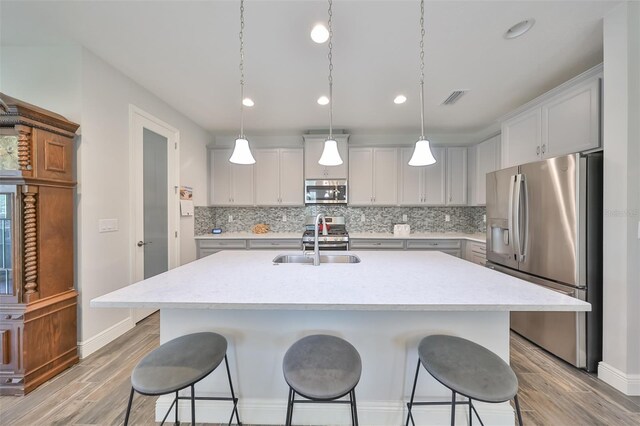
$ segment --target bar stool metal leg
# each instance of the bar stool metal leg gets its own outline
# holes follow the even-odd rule
[[[178,409],[179,393],[180,392],[176,391],[175,398],[175,425],[179,425],[179,416]]]
[[[354,388],[351,392],[352,398],[353,408],[354,426],[358,426],[359,425],[357,413],[357,406],[355,393],[355,389]]]
[[[191,422],[192,426],[195,426],[195,391],[193,383],[190,387],[191,391]]]
[[[472,421],[473,416],[472,414],[473,408],[472,401],[469,397],[469,426],[472,426]]]
[[[415,393],[417,382],[418,377],[421,365],[421,363],[419,359],[418,359],[415,377],[410,401],[407,405],[408,405],[408,413],[406,422],[406,426],[410,425],[409,424],[409,420],[411,420],[412,425],[415,426],[415,423],[412,414],[412,409]]]
[[[456,392],[454,391],[452,391],[452,395],[451,414],[451,426],[455,426],[455,420],[456,400]]]
[[[124,425],[127,426],[128,424],[130,413],[131,408],[132,406],[132,402],[134,394],[134,390],[132,386],[131,390],[125,417]]]
[[[517,393],[514,397],[514,400],[516,408],[517,417],[519,426],[523,426],[523,424],[521,412],[518,398]]]
[[[233,408],[229,422],[230,426],[235,412],[237,423],[240,426],[241,424],[238,411],[237,406],[238,399],[235,396],[234,389],[232,383],[229,365],[226,353],[224,359],[229,383],[232,400],[234,408]]]
[[[287,411],[285,423],[286,426],[290,426],[291,424],[292,418],[293,404],[293,400],[295,396],[293,390],[290,386],[288,397],[287,407]]]

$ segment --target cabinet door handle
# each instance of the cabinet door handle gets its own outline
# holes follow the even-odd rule
[[[544,154],[546,151],[546,144],[543,144],[542,147],[542,153]]]
[[[539,145],[536,149],[536,154],[539,155],[540,153],[540,149]]]
[[[375,242],[373,243],[372,244],[372,245],[377,246],[379,246],[383,244],[380,242]]]

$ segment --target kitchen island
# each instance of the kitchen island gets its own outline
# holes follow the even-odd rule
[[[351,342],[361,354],[363,365],[362,379],[356,389],[360,422],[364,425],[397,425],[403,422],[417,359],[416,346],[424,335],[439,333],[453,334],[470,339],[490,349],[509,361],[509,311],[585,311],[591,309],[589,304],[439,252],[377,251],[348,252],[360,257],[361,263],[309,265],[272,263],[279,251],[223,251],[92,300],[92,307],[157,308],[161,310],[161,343],[187,333],[211,330],[223,334],[229,342],[229,355],[234,383],[238,391],[241,421],[251,424],[283,424],[285,415],[287,387],[282,376],[282,359],[287,348],[298,339],[308,334],[323,333],[337,335]],[[294,422],[300,424],[349,424],[349,410],[339,404],[306,404],[296,408]],[[513,410],[509,404],[479,404],[478,409],[486,424],[513,424]],[[230,412],[228,404],[202,400],[198,407],[198,422],[225,422]],[[421,424],[446,424],[449,414],[448,406],[416,407],[415,418]],[[450,393],[424,373],[415,394],[422,399],[448,399]],[[227,392],[226,375],[216,372],[197,386],[199,394],[221,395]],[[157,404],[158,413],[169,407],[169,398],[160,398]],[[460,421],[465,420],[466,409],[460,406]],[[181,410],[187,421],[189,409]]]

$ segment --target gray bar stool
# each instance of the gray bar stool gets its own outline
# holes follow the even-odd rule
[[[283,362],[283,369],[284,377],[289,387],[286,421],[287,426],[291,425],[293,414],[294,403],[350,403],[352,422],[353,426],[358,424],[355,388],[360,379],[362,369],[360,356],[356,349],[348,342],[338,337],[327,335],[311,335],[297,341],[287,350]],[[349,400],[336,400],[349,394]],[[296,399],[296,395],[303,396],[304,400]]]
[[[459,337],[443,335],[433,335],[423,338],[418,347],[419,357],[410,401],[408,407],[407,426],[411,423],[415,425],[411,410],[413,406],[424,405],[451,405],[451,425],[455,425],[455,412],[456,404],[469,405],[469,426],[474,412],[479,421],[483,424],[473,404],[473,400],[491,403],[500,403],[514,399],[519,426],[523,424],[517,395],[518,389],[518,380],[511,367],[497,355],[482,346],[470,341]],[[452,402],[414,402],[415,390],[420,368],[420,364],[439,382],[452,391]],[[456,401],[457,394],[467,397],[468,401]]]
[[[128,425],[129,417],[133,399],[134,391],[147,396],[155,396],[175,393],[175,397],[165,416],[162,421],[164,423],[175,404],[175,424],[179,424],[178,415],[178,400],[183,399],[191,400],[191,422],[195,426],[195,400],[210,400],[233,401],[233,408],[229,422],[230,426],[235,414],[238,425],[241,425],[238,414],[237,405],[238,400],[235,396],[226,354],[227,342],[225,338],[217,333],[207,332],[200,332],[179,337],[163,344],[148,354],[137,364],[132,373],[131,378],[132,385],[124,425]],[[194,387],[196,383],[203,379],[216,369],[224,358],[231,393],[231,397],[196,397]],[[190,386],[191,396],[179,396],[179,391]]]

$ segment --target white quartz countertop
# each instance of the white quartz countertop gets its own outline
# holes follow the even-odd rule
[[[399,239],[403,240],[410,239],[463,239],[485,243],[486,239],[486,234],[449,233],[439,233],[435,232],[429,233],[412,233],[407,236],[396,236],[392,233],[378,233],[350,232],[349,235],[351,239]],[[302,239],[302,231],[300,232],[272,232],[264,234],[256,234],[249,232],[228,232],[220,234],[208,234],[196,236],[195,239],[199,240],[214,239]]]
[[[316,266],[301,264],[273,264],[272,260],[280,251],[220,251],[219,252],[92,300],[91,307],[150,308],[276,310],[359,310],[384,311],[590,311],[590,304],[440,252],[418,251],[353,251],[348,253],[360,256],[361,262],[356,264],[323,264]]]
[[[224,232],[221,234],[207,234],[196,236],[195,239],[265,239],[302,239],[302,231],[298,232],[271,232],[263,234],[255,234],[251,232]]]
[[[418,233],[411,233],[405,236],[396,236],[392,233],[382,233],[350,232],[348,236],[352,239],[397,239],[401,240],[416,239],[464,239],[484,243],[486,242],[486,234],[478,233],[474,234],[460,233],[444,233],[440,232]]]

